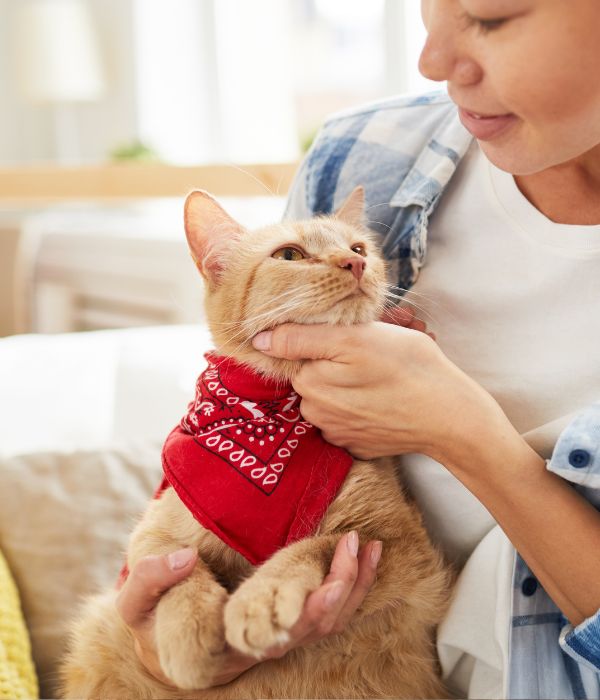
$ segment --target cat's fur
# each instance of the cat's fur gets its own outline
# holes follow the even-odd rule
[[[443,697],[433,643],[435,628],[446,610],[451,576],[426,534],[418,511],[401,490],[390,461],[356,461],[314,536],[281,549],[260,567],[254,567],[195,520],[171,488],[151,504],[132,536],[127,559],[130,570],[144,555],[168,553],[186,546],[197,547],[200,555],[193,574],[164,595],[156,608],[155,637],[163,672],[184,690],[179,691],[158,682],[145,671],[135,654],[132,636],[114,608],[115,590],[90,599],[74,627],[70,649],[62,670],[65,698],[199,698],[203,700],[235,700],[245,698],[351,698],[384,697],[422,698]],[[272,376],[290,379],[298,369],[298,363],[272,359],[254,350],[249,340],[259,331],[285,322],[350,324],[375,320],[381,311],[385,286],[384,266],[362,221],[364,200],[359,188],[336,215],[305,222],[288,222],[249,233],[231,219],[207,193],[193,192],[186,204],[186,230],[192,254],[206,280],[206,306],[210,326],[218,353],[231,356]],[[227,644],[257,656],[283,638],[299,617],[306,595],[322,584],[341,534],[357,529],[361,541],[383,540],[383,551],[376,582],[345,630],[311,645],[295,649],[283,657],[258,664],[224,687],[208,688]],[[358,243],[366,247],[366,268],[360,284],[346,263],[359,254],[350,250]],[[308,257],[298,262],[273,259],[272,253],[285,245],[299,246]]]

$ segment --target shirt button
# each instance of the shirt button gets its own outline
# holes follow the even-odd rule
[[[523,594],[528,597],[534,595],[537,589],[538,585],[537,580],[533,577],[527,577],[522,583],[521,589]]]
[[[568,458],[570,465],[576,468],[583,468],[587,467],[591,460],[591,456],[589,452],[585,450],[581,449],[576,449],[571,451]]]

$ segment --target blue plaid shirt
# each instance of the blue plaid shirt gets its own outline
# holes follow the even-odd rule
[[[369,227],[378,235],[391,270],[392,283],[407,290],[414,283],[425,260],[428,222],[457,166],[473,140],[459,121],[456,108],[445,93],[433,93],[417,97],[399,97],[336,115],[327,121],[297,175],[285,215],[291,218],[306,218],[319,213],[330,213],[339,207],[357,185],[365,186]],[[517,555],[514,570],[512,624],[510,644],[509,698],[600,698],[600,612],[573,628],[545,592],[523,560]],[[600,405],[599,401],[580,415],[564,430],[547,465],[549,470],[574,483],[576,489],[596,506],[600,508]]]

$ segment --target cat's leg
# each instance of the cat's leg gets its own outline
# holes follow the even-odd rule
[[[118,591],[114,590],[88,599],[77,617],[70,626],[70,636],[68,650],[61,662],[60,673],[61,686],[59,697],[98,700],[105,698],[126,698],[130,700],[154,698],[176,698],[176,693],[146,672],[136,654],[131,634],[118,613],[115,602]]]
[[[227,642],[233,647],[244,653],[261,658],[271,646],[287,642],[289,638],[289,632],[300,616],[307,595],[319,587],[328,571],[340,535],[318,535],[292,544],[278,551],[249,578],[243,582],[231,596],[225,608],[225,631]]]
[[[167,554],[182,547],[191,546],[198,549],[199,557],[192,574],[162,595],[155,612],[155,637],[159,661],[164,674],[178,687],[186,690],[206,688],[210,686],[220,667],[225,647],[223,611],[228,595],[226,589],[219,584],[204,558],[209,554],[208,550],[225,547],[222,542],[205,530],[196,522],[172,489],[168,489],[159,500],[153,501],[132,535],[128,557],[130,569],[142,556]],[[214,558],[215,550],[209,553]]]
[[[165,593],[156,608],[155,627],[155,636],[160,665],[165,675],[178,687],[187,690],[207,688],[211,685],[216,674],[219,670],[225,648],[223,612],[228,592],[216,582],[204,563],[199,562],[190,576]]]

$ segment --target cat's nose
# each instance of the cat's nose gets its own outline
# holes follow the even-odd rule
[[[360,280],[362,277],[366,268],[366,262],[363,257],[355,256],[357,257],[348,258],[341,261],[338,266],[343,269],[347,269],[352,271],[352,273],[357,280]]]

